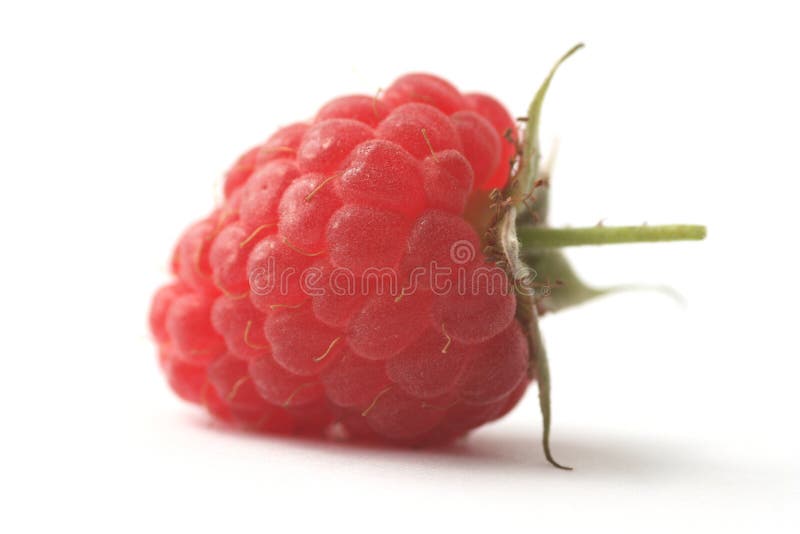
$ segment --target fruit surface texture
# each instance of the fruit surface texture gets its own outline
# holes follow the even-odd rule
[[[323,435],[334,430],[350,438],[416,445],[445,443],[506,414],[521,399],[529,383],[531,348],[524,325],[516,318],[517,298],[506,273],[486,251],[491,191],[506,187],[518,149],[516,125],[507,110],[490,95],[462,93],[447,81],[428,74],[403,75],[377,96],[354,95],[337,98],[322,106],[312,120],[284,126],[259,145],[244,153],[226,174],[223,204],[187,229],[176,244],[171,265],[173,280],[157,292],[151,305],[150,326],[159,348],[160,364],[172,389],[183,399],[205,407],[214,417],[258,432]]]

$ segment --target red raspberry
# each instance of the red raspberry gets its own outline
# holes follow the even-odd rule
[[[155,293],[149,322],[159,349],[159,361],[171,387],[182,399],[205,406],[214,417],[252,429],[271,432],[323,434],[335,425],[353,438],[416,444],[445,443],[509,412],[523,396],[532,376],[539,380],[546,458],[556,465],[548,449],[550,411],[547,360],[538,334],[537,313],[554,310],[603,293],[583,286],[554,245],[693,238],[705,235],[700,227],[551,230],[544,225],[546,194],[538,174],[538,115],[554,69],[535,97],[528,113],[524,140],[520,141],[514,120],[500,103],[485,94],[462,94],[447,81],[427,74],[409,74],[398,79],[379,96],[343,96],[324,105],[311,122],[288,125],[240,157],[225,177],[223,205],[187,229],[176,245],[171,266],[175,280]],[[548,302],[519,288],[527,275],[523,261],[541,271],[547,291],[563,279],[572,285]],[[515,217],[527,205],[533,213]]]
[[[481,251],[481,236],[463,213],[468,200],[478,188],[503,186],[509,175],[507,160],[516,147],[503,134],[517,131],[502,106],[489,96],[460,94],[450,83],[431,75],[412,74],[400,78],[379,97],[345,96],[324,104],[312,122],[288,126],[242,156],[225,177],[225,204],[209,217],[190,227],[176,249],[174,271],[177,281],[156,293],[150,321],[170,383],[182,398],[206,405],[216,416],[258,429],[323,432],[337,420],[354,435],[410,443],[445,442],[489,421],[518,400],[527,382],[528,347],[514,317],[514,293],[460,295],[451,290],[438,295],[425,277],[414,292],[401,293],[414,267],[427,267],[430,262],[470,273],[488,261]],[[469,247],[469,263],[454,263],[451,249],[456,242]],[[337,295],[327,291],[335,274],[353,286]],[[325,293],[317,295],[302,276],[315,272]],[[391,289],[376,276],[383,267],[398,275]]]

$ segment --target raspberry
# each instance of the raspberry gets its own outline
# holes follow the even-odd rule
[[[482,276],[474,276],[475,270],[469,270],[467,275],[468,279],[479,280],[475,287],[477,295],[470,291],[462,293],[455,291],[450,291],[436,299],[432,312],[437,324],[442,324],[451,337],[465,343],[479,343],[495,336],[513,321],[515,312],[516,302],[513,293],[505,293],[488,289],[497,287],[487,282],[486,286],[481,285]]]
[[[449,117],[431,105],[418,103],[409,103],[396,108],[378,127],[376,132],[379,137],[400,146],[413,156],[417,158],[423,158],[435,151],[461,148],[461,141],[455,124]]]
[[[478,345],[469,345],[467,349],[474,352],[473,356],[459,381],[461,398],[475,404],[485,404],[502,400],[508,396],[522,380],[528,365],[528,348],[526,339],[518,323],[514,320],[506,330]]]
[[[293,374],[277,363],[270,354],[250,360],[248,374],[252,378],[262,397],[270,403],[277,407],[297,407],[313,403],[323,397],[322,386],[318,380]]]
[[[448,339],[445,330],[431,327],[419,338],[395,357],[388,360],[386,370],[389,377],[400,389],[413,396],[424,399],[434,398],[454,391],[463,371],[470,363],[469,352],[466,346]]]
[[[358,145],[351,155],[351,163],[337,182],[338,192],[344,202],[359,206],[371,206],[383,208],[408,216],[417,215],[425,205],[422,164],[399,145],[386,141],[374,140]]]
[[[295,123],[280,129],[275,133],[260,147],[256,156],[256,167],[260,167],[269,161],[284,159],[296,159],[297,150],[300,144],[303,140],[308,126],[306,123]]]
[[[319,250],[324,244],[328,223],[332,214],[343,205],[331,187],[325,187],[327,178],[324,174],[314,173],[302,176],[293,181],[287,188],[282,197],[279,207],[279,221],[277,229],[278,233],[297,247],[309,251]]]
[[[438,208],[458,215],[462,213],[474,182],[474,173],[470,164],[462,154],[455,150],[445,150],[427,157],[423,163],[424,187],[428,206],[432,208]]]
[[[413,102],[421,102],[435,107],[448,114],[467,108],[464,98],[454,86],[445,80],[428,74],[415,73],[401,76],[383,93],[383,100],[391,107],[396,107],[402,104]]]
[[[209,252],[209,266],[211,270],[213,283],[225,294],[232,297],[247,294],[249,287],[249,283],[246,272],[246,264],[248,255],[252,249],[253,241],[247,241],[248,233],[241,225],[233,223],[221,230],[213,240]]]
[[[208,255],[208,249],[217,229],[218,214],[213,214],[207,218],[197,222],[189,227],[180,239],[173,254],[172,271],[186,286],[199,293],[214,293],[216,289],[211,280],[211,270]]]
[[[407,238],[407,250],[403,264],[405,270],[410,270],[419,266],[428,266],[432,261],[441,269],[441,275],[425,281],[435,283],[446,278],[451,281],[461,272],[460,267],[465,268],[471,264],[476,263],[482,260],[476,252],[480,250],[480,240],[474,229],[464,219],[459,216],[433,209],[426,212],[417,219]],[[455,256],[462,249],[469,255],[463,258]]]
[[[207,384],[207,370],[206,366],[200,365],[193,365],[182,361],[173,353],[171,353],[169,346],[162,346],[159,357],[162,369],[166,376],[169,384],[175,393],[181,398],[190,402],[201,403],[203,396],[203,392]]]
[[[391,382],[387,375],[385,362],[365,359],[353,353],[349,348],[345,348],[339,361],[321,374],[321,380],[328,398],[334,404],[344,408],[359,407],[367,407],[380,392],[391,386]]]
[[[269,314],[264,325],[264,332],[271,345],[273,359],[285,369],[299,376],[317,376],[325,368],[335,361],[343,346],[345,337],[342,332],[323,324],[316,319],[309,305],[290,312]]]
[[[430,311],[432,296],[421,289],[399,299],[391,295],[384,295],[372,297],[366,302],[360,311],[350,322],[347,332],[347,340],[351,349],[364,358],[385,360],[390,358],[401,351],[417,337],[423,333],[426,327],[432,323]]]
[[[366,296],[359,293],[356,283],[349,271],[337,269],[326,260],[322,260],[314,265],[320,274],[317,285],[330,289],[329,291],[319,292],[311,296],[311,304],[315,317],[321,322],[335,328],[343,328],[347,326],[352,318],[363,306]]]
[[[266,164],[258,168],[246,183],[240,203],[239,213],[244,227],[249,233],[263,227],[270,228],[275,227],[278,219],[278,208],[283,193],[290,183],[299,176],[300,172],[295,161],[284,158]]]
[[[468,107],[490,122],[501,140],[506,141],[510,138],[513,142],[502,142],[501,147],[499,164],[490,179],[483,185],[483,189],[502,187],[510,173],[512,160],[515,153],[516,144],[518,140],[516,124],[505,108],[496,100],[488,95],[478,94],[469,94],[465,96]]]
[[[166,345],[169,340],[169,335],[166,329],[166,316],[172,304],[178,296],[187,290],[182,287],[180,283],[174,283],[162,287],[157,291],[152,300],[149,319],[150,329],[156,341],[162,345]]]
[[[331,217],[328,227],[327,237],[331,262],[337,267],[361,275],[369,268],[396,267],[402,258],[405,248],[404,243],[408,234],[408,219],[398,214],[372,207],[349,204],[340,209]]]
[[[352,151],[356,146],[373,137],[373,130],[359,121],[349,119],[332,119],[319,122],[310,127],[304,135],[298,150],[297,159],[299,168],[305,172],[335,172],[341,165],[343,161]]]
[[[510,114],[493,98],[480,94],[464,95],[443,79],[425,73],[402,76],[377,97],[350,94],[323,105],[313,120],[286,126],[239,158],[225,176],[225,204],[187,229],[176,245],[171,268],[176,279],[154,294],[149,323],[159,349],[159,361],[170,385],[182,399],[205,406],[213,416],[257,431],[324,434],[336,423],[355,439],[372,439],[412,445],[448,442],[510,411],[523,396],[532,375],[546,380],[546,361],[537,340],[536,311],[542,304],[516,287],[519,258],[511,204],[521,205],[534,187],[536,145],[518,146],[518,132]],[[545,419],[545,449],[548,459],[549,397],[543,380],[542,408]],[[528,127],[535,127],[538,111],[534,104]],[[537,229],[522,226],[523,237]],[[522,152],[531,159],[515,159]]]
[[[239,189],[252,173],[255,167],[257,158],[261,147],[257,146],[248,151],[239,158],[230,170],[226,173],[224,185],[224,193],[226,198],[230,198],[235,191]]]
[[[260,325],[264,324],[265,314],[254,307],[249,298],[232,298],[224,294],[216,299],[212,307],[211,314],[212,327],[224,338],[228,352],[246,360],[254,358],[264,354],[269,354],[271,348]]]
[[[388,107],[381,101],[375,98],[363,95],[351,95],[333,99],[321,108],[318,112],[316,117],[316,121],[321,121],[326,119],[343,118],[359,121],[372,127],[377,126],[388,114]]]
[[[500,138],[489,121],[474,111],[458,111],[451,116],[463,146],[463,151],[473,170],[475,184],[479,187],[483,186],[492,176],[493,172],[498,168],[502,149]],[[501,182],[498,186],[503,186]]]
[[[365,418],[370,428],[380,436],[390,440],[402,442],[413,442],[434,429],[446,416],[447,410],[432,406],[413,396],[407,394],[396,387],[390,387],[381,391],[361,414]]]
[[[183,398],[200,403],[201,388],[211,386],[223,417],[253,427],[257,412],[283,411],[290,420],[302,420],[302,407],[322,402],[339,419],[363,417],[372,437],[404,442],[424,442],[438,427],[458,429],[451,433],[435,432],[448,441],[489,419],[476,416],[469,425],[450,425],[448,413],[500,400],[526,378],[527,347],[493,338],[513,335],[503,331],[513,319],[514,296],[510,292],[502,303],[488,293],[450,303],[447,296],[432,293],[423,279],[417,291],[401,293],[412,268],[434,263],[455,270],[460,264],[453,261],[451,249],[456,241],[470,246],[470,270],[486,262],[478,233],[463,215],[469,195],[501,168],[501,150],[510,145],[497,131],[498,112],[488,104],[485,116],[449,83],[434,76],[417,74],[401,77],[378,97],[351,95],[324,104],[313,121],[281,128],[262,145],[246,152],[225,176],[226,206],[190,228],[177,246],[177,281],[159,291],[153,302],[151,322],[171,383]],[[331,286],[330,277],[338,272],[346,292],[313,294],[302,277],[315,268],[322,288]],[[497,387],[486,389],[486,399],[470,378],[483,370],[497,364]],[[391,292],[381,285],[378,271],[387,268],[398,274]],[[515,348],[505,356],[496,349],[510,344]],[[435,409],[430,403],[447,396]]]
[[[224,340],[213,328],[211,322],[211,306],[212,302],[206,295],[191,293],[175,298],[170,306],[165,319],[166,333],[176,351],[176,356],[188,362],[201,364],[210,362],[226,351]]]
[[[249,297],[254,306],[265,313],[287,308],[292,309],[303,304],[308,298],[301,285],[300,273],[310,266],[313,258],[291,245],[280,236],[274,234],[265,237],[255,245],[249,256],[246,271],[250,282]]]

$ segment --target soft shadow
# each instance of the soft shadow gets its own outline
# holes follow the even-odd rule
[[[254,433],[236,429],[198,416],[189,418],[193,425],[240,440],[262,443],[266,446],[283,446],[299,448],[308,453],[335,457],[336,461],[360,461],[413,464],[421,469],[469,470],[472,474],[480,471],[535,472],[633,479],[657,479],[726,472],[729,468],[692,449],[693,444],[621,435],[603,435],[596,433],[570,433],[561,431],[551,445],[554,456],[562,463],[573,467],[574,471],[566,473],[552,466],[545,460],[537,434],[530,429],[497,428],[483,429],[449,446],[432,448],[409,448],[310,436],[285,436]]]
[[[570,433],[560,432],[558,437],[551,442],[551,449],[556,459],[561,463],[573,467],[575,473],[629,478],[651,478],[682,477],[708,469],[714,462],[691,449],[691,445],[638,437],[589,433]],[[472,462],[502,468],[517,470],[545,470],[560,471],[547,463],[544,458],[538,436],[530,432],[509,430],[502,432],[478,434],[457,446],[463,450],[462,455]]]

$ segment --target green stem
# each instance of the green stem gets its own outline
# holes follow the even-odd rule
[[[517,234],[523,249],[533,250],[547,248],[557,248],[573,246],[598,245],[643,242],[653,242],[695,240],[703,240],[706,236],[706,227],[699,225],[664,225],[660,226],[631,226],[611,227],[557,228],[522,226],[517,228]]]

